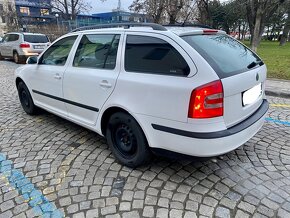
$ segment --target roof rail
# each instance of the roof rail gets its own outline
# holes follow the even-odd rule
[[[168,25],[162,25],[165,27],[197,27],[202,28],[213,29],[213,28],[207,25],[201,24],[170,24]]]
[[[120,27],[124,27],[124,29],[128,29],[132,27],[150,27],[154,30],[163,31],[167,31],[167,29],[161,25],[153,23],[113,23],[109,24],[104,24],[89,26],[81,27],[73,30],[70,32],[75,32],[87,30],[100,29],[109,28]]]

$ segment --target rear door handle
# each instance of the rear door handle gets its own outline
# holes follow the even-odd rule
[[[55,74],[54,77],[56,79],[60,80],[62,78],[59,74]]]
[[[100,82],[100,86],[104,88],[111,88],[112,87],[112,83],[111,85],[107,80],[104,80]]]

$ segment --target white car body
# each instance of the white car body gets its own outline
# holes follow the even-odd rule
[[[94,131],[101,135],[105,135],[102,123],[104,116],[108,111],[121,109],[133,116],[142,129],[151,148],[157,151],[166,150],[188,155],[205,157],[223,154],[233,150],[242,145],[257,133],[263,124],[268,105],[264,93],[267,67],[263,65],[236,75],[224,78],[220,78],[210,64],[192,47],[179,36],[195,34],[202,34],[203,29],[197,28],[176,28],[166,31],[161,31],[146,27],[135,27],[127,29],[119,28],[89,30],[70,33],[59,39],[75,35],[77,38],[71,50],[64,66],[50,66],[38,64],[27,65],[16,70],[16,83],[22,80],[28,87],[35,105],[48,111]],[[126,72],[124,64],[126,40],[129,35],[144,36],[149,36],[164,40],[173,46],[182,56],[190,68],[190,73],[187,77],[170,76],[157,74]],[[120,34],[120,40],[117,54],[116,67],[112,70],[99,70],[87,68],[77,68],[73,66],[73,61],[79,42],[84,34]],[[222,81],[223,91],[223,116],[206,119],[194,119],[188,117],[189,104],[192,92],[198,87],[216,80]],[[241,105],[243,93],[260,84],[262,88],[261,93],[246,106]],[[218,34],[225,34],[219,30]]]

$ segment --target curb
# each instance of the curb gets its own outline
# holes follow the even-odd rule
[[[267,90],[265,90],[265,94],[270,96],[277,97],[286,98],[290,98],[290,93],[277,91]]]

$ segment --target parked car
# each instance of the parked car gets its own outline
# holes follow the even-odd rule
[[[99,29],[81,28],[58,39],[38,58],[34,57],[29,58],[25,66],[16,70],[16,84],[21,104],[26,113],[34,115],[39,107],[96,132],[105,137],[114,155],[121,163],[130,167],[135,167],[143,164],[150,160],[151,154],[170,151],[188,155],[206,157],[220,155],[231,151],[242,145],[255,135],[263,125],[268,106],[265,94],[266,66],[256,54],[235,39],[218,30],[188,27],[178,28],[165,27],[155,24],[124,24],[124,29],[120,23],[117,28],[105,28]]]
[[[6,58],[10,58],[14,60],[15,63],[25,63],[27,58],[31,56],[39,55],[44,49],[48,47],[50,43],[49,39],[46,35],[42,34],[30,33],[20,33],[14,32],[12,33],[8,33],[3,37],[2,42],[1,44],[0,42],[0,59]]]

